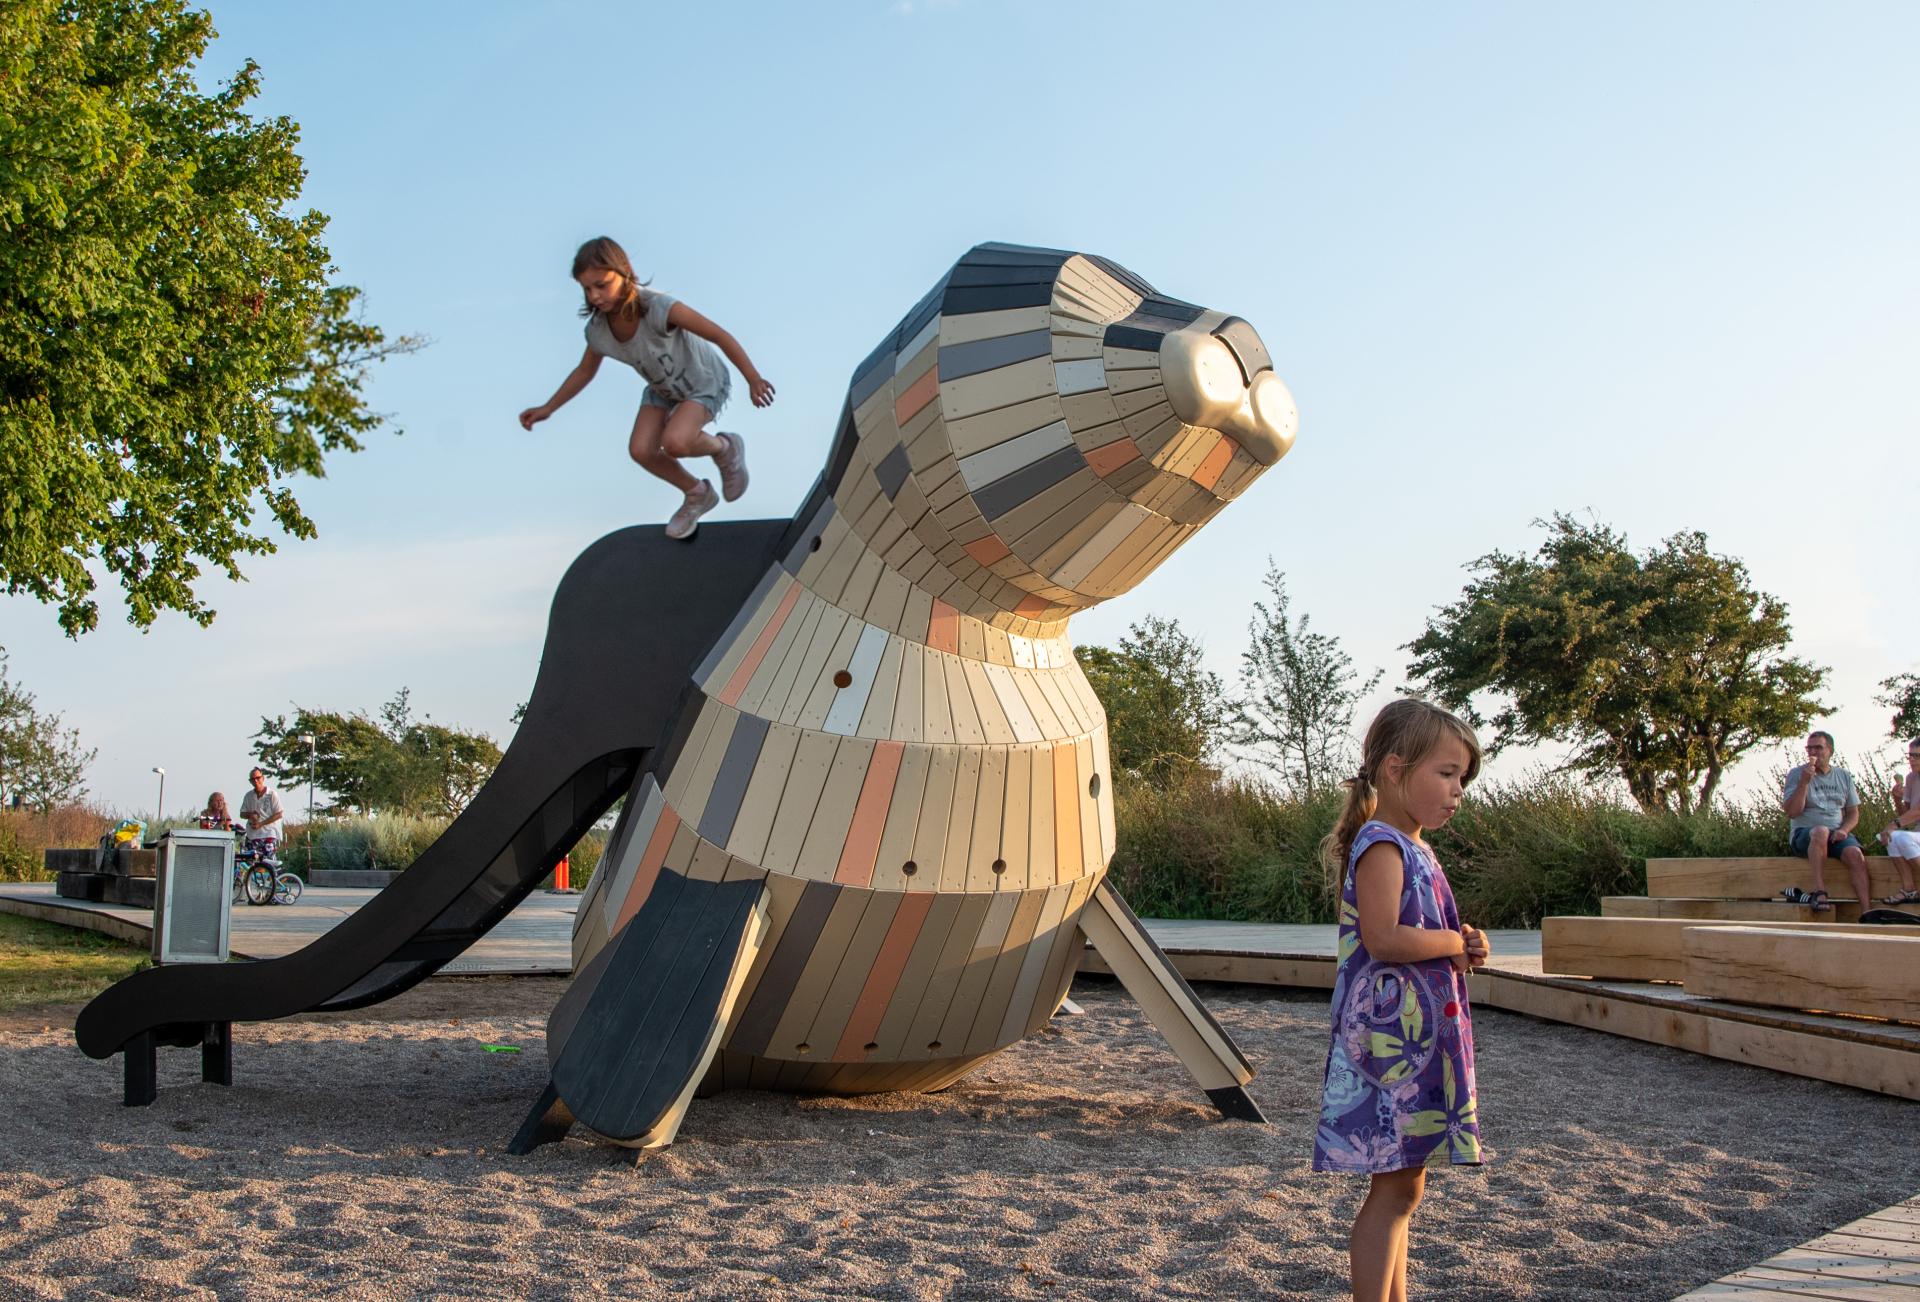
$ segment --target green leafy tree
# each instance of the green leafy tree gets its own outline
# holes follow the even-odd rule
[[[410,692],[404,688],[372,718],[361,712],[346,714],[301,708],[293,715],[264,718],[255,738],[255,754],[260,767],[282,784],[304,784],[308,777],[309,748],[304,736],[313,736],[312,759],[315,786],[334,795],[328,812],[397,813],[445,817],[458,816],[501,760],[501,752],[490,737],[411,717]]]
[[[1880,681],[1881,694],[1875,697],[1876,702],[1894,711],[1890,724],[1889,737],[1909,739],[1920,735],[1920,674],[1909,672]]]
[[[1077,658],[1107,713],[1110,754],[1115,769],[1158,783],[1178,776],[1207,761],[1219,743],[1227,715],[1221,680],[1201,665],[1201,648],[1172,620],[1150,615],[1132,625],[1115,650],[1095,646],[1076,649]]]
[[[36,707],[36,697],[11,678],[4,651],[0,651],[0,805],[23,804],[43,812],[80,799],[85,793],[84,774],[97,752],[81,747],[76,729],[64,728],[59,714],[42,714]]]
[[[191,71],[213,35],[210,19],[175,0],[8,0],[0,9],[0,457],[0,588],[54,605],[69,636],[97,627],[94,568],[119,582],[132,624],[144,627],[169,608],[206,625],[215,613],[193,589],[206,564],[239,579],[239,558],[275,550],[265,525],[302,539],[315,533],[287,484],[294,474],[321,475],[326,454],[360,449],[359,438],[382,422],[361,393],[370,365],[423,344],[417,337],[390,338],[360,317],[360,290],[333,284],[321,213],[291,211],[305,177],[293,121],[247,114],[261,78],[251,61],[212,94],[201,93]]]
[[[1754,745],[1800,733],[1823,707],[1816,698],[1827,671],[1783,652],[1790,638],[1785,604],[1752,588],[1742,562],[1710,553],[1700,532],[1679,532],[1640,556],[1630,551],[1622,534],[1557,514],[1541,524],[1549,534],[1536,556],[1490,553],[1468,567],[1475,576],[1459,601],[1442,609],[1412,644],[1411,674],[1440,700],[1473,716],[1472,699],[1484,692],[1501,697],[1491,751],[1515,741],[1557,741],[1574,747],[1567,767],[1595,775],[1618,774],[1643,811],[1685,813],[1708,806],[1726,768]]]
[[[1376,689],[1383,674],[1378,670],[1362,680],[1336,637],[1311,631],[1308,614],[1293,620],[1283,572],[1270,559],[1264,579],[1269,601],[1256,603],[1249,627],[1250,647],[1242,656],[1241,681],[1245,696],[1235,705],[1229,735],[1250,757],[1274,771],[1290,788],[1310,798],[1335,785],[1353,756],[1352,719],[1359,702]]]

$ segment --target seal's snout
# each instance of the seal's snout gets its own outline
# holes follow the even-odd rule
[[[1298,429],[1298,413],[1289,390],[1272,370],[1269,354],[1250,325],[1238,318],[1227,318],[1210,326],[1205,319],[1165,334],[1159,348],[1159,365],[1167,398],[1180,421],[1226,432],[1263,466],[1273,466],[1290,448]]]

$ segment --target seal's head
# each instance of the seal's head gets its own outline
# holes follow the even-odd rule
[[[817,493],[816,510],[831,496],[839,513],[899,570],[969,614],[997,623],[1013,619],[1049,625],[1131,588],[1290,448],[1298,425],[1294,404],[1253,327],[1236,317],[1163,296],[1130,271],[1097,256],[986,243],[968,252],[856,371],[837,450]]]

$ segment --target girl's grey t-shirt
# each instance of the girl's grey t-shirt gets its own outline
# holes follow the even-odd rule
[[[1836,828],[1841,824],[1844,808],[1860,804],[1854,780],[1848,771],[1836,767],[1823,774],[1814,774],[1802,814],[1790,819],[1790,828],[1794,830],[1813,827]],[[1784,798],[1791,799],[1812,768],[1803,764],[1789,774],[1784,791]]]
[[[596,313],[588,319],[584,332],[588,347],[598,354],[635,367],[660,397],[674,401],[703,397],[725,399],[731,384],[724,356],[711,342],[667,324],[669,311],[678,300],[664,293],[648,291],[644,313],[631,339],[623,343],[615,337],[603,314]]]

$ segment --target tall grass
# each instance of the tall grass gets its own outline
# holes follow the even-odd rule
[[[117,820],[96,806],[75,804],[43,813],[22,809],[0,809],[0,881],[25,882],[51,879],[44,866],[44,851],[49,848],[80,848],[97,846],[100,836]]]
[[[1786,853],[1786,819],[1768,795],[1718,800],[1709,810],[1686,816],[1647,816],[1606,787],[1557,773],[1537,772],[1515,780],[1473,787],[1455,820],[1429,837],[1468,920],[1487,927],[1535,927],[1544,915],[1597,913],[1605,895],[1644,894],[1649,857],[1760,856]],[[1335,897],[1317,861],[1317,846],[1338,817],[1338,795],[1306,799],[1284,795],[1256,781],[1203,774],[1165,788],[1120,783],[1116,792],[1117,849],[1111,866],[1116,883],[1138,912],[1154,916],[1322,924],[1334,918]],[[1857,774],[1862,798],[1861,839],[1873,853],[1872,836],[1891,816],[1887,774],[1870,758]]]

